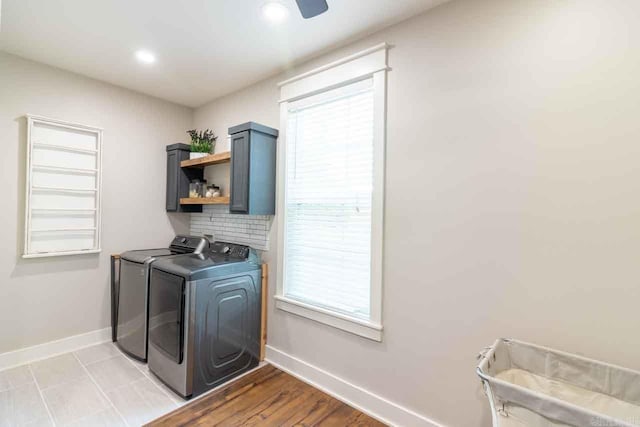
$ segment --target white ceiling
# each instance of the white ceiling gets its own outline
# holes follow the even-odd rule
[[[194,107],[281,71],[289,65],[347,41],[420,13],[447,0],[328,0],[329,12],[306,21],[301,17],[294,0],[278,0],[290,10],[288,20],[277,25],[266,22],[260,13],[265,0],[1,0],[2,5],[0,40],[0,49],[21,56],[182,104]],[[133,52],[144,48],[155,53],[158,61],[152,66],[136,63]]]

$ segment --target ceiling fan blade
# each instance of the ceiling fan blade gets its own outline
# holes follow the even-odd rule
[[[297,3],[303,18],[307,19],[312,18],[325,12],[328,10],[328,5],[326,0],[296,0]]]

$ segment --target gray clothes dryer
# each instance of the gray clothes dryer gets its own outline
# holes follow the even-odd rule
[[[150,371],[177,393],[186,398],[198,395],[258,365],[260,343],[261,295],[261,266],[255,251],[246,246],[217,242],[212,244],[208,253],[161,259],[152,264],[150,286],[149,348],[148,361]]]
[[[203,237],[185,236],[176,236],[167,248],[128,251],[120,255],[120,288],[118,298],[117,344],[122,351],[143,362],[147,362],[148,336],[148,304],[149,270],[151,263],[160,258],[195,253],[200,253],[209,247],[209,241]]]

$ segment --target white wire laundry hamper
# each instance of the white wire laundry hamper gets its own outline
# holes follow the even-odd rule
[[[498,339],[494,344],[481,353],[477,370],[490,403],[494,427],[552,427],[561,426],[584,427],[625,427],[640,426],[640,372],[635,371],[575,355],[510,339]]]

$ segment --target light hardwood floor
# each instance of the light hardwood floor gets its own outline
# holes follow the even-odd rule
[[[383,426],[385,425],[286,373],[270,365],[267,365],[231,383],[227,386],[189,404],[148,424],[153,427],[198,426],[332,426]]]

